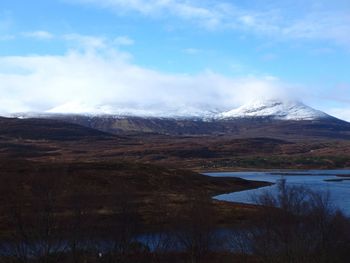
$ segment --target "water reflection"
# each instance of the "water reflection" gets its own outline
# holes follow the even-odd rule
[[[235,172],[213,173],[207,173],[206,175],[218,177],[237,177],[248,180],[263,181],[275,183],[282,177],[286,180],[288,185],[302,185],[314,191],[324,191],[329,192],[332,203],[337,207],[343,211],[346,215],[350,216],[350,170],[309,170],[307,171],[287,171],[259,172],[254,171],[250,172]],[[234,202],[247,203],[254,204],[253,196],[257,196],[267,191],[277,192],[277,188],[276,184],[266,187],[221,195],[214,197],[215,199]]]

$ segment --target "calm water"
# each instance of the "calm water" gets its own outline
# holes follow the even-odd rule
[[[332,202],[336,207],[341,209],[344,213],[350,216],[350,180],[334,181],[330,182],[324,180],[335,179],[341,179],[341,177],[337,177],[337,175],[348,175],[350,179],[350,170],[310,170],[306,171],[288,171],[278,172],[280,171],[268,172],[235,172],[213,173],[207,173],[206,175],[218,177],[237,177],[249,180],[262,181],[270,182],[274,183],[283,176],[287,180],[287,184],[292,185],[303,185],[315,191],[325,191],[329,192]],[[253,203],[253,196],[261,194],[267,190],[276,191],[277,187],[276,185],[270,186],[244,191],[221,195],[214,197],[219,200],[244,203]]]

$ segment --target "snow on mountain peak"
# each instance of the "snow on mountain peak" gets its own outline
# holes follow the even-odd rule
[[[218,118],[224,119],[247,118],[262,118],[262,117],[275,119],[278,120],[312,120],[321,119],[329,117],[326,113],[314,109],[300,102],[294,101],[270,100],[266,100],[264,101],[253,101],[238,108],[219,114]]]
[[[185,106],[179,107],[180,106],[158,105],[145,105],[147,106],[138,105],[90,105],[79,102],[73,101],[64,104],[46,111],[45,114],[74,114],[92,116],[97,116],[108,115],[116,117],[133,117],[156,118],[207,118],[205,119],[211,118],[216,115],[219,111],[215,109],[213,110],[202,109],[206,107]]]
[[[51,109],[43,113],[37,115],[39,116],[48,116],[58,114],[77,114],[90,116],[109,115],[115,117],[132,117],[155,118],[177,118],[181,119],[190,118],[208,120],[233,119],[252,118],[270,118],[276,120],[315,120],[331,117],[323,112],[312,108],[300,102],[294,101],[274,100],[255,100],[240,107],[229,111],[221,111],[218,109],[211,109],[209,106],[205,107],[189,107],[188,105],[178,106],[161,105],[162,107],[156,105],[152,107],[144,107],[139,105],[126,107],[125,105],[90,105],[75,101],[67,103]],[[21,115],[15,114],[16,117],[24,115],[24,117],[37,116],[33,112]]]

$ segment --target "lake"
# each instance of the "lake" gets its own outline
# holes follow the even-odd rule
[[[285,179],[288,185],[302,185],[309,188],[314,191],[325,191],[329,193],[332,202],[336,207],[340,209],[348,216],[350,216],[350,170],[309,170],[305,171],[282,171],[260,172],[230,172],[210,173],[206,173],[206,175],[217,177],[237,177],[248,180],[262,181],[274,183],[282,177]],[[277,185],[275,184],[270,186],[249,190],[220,195],[213,197],[218,200],[254,204],[253,197],[268,191],[277,191]],[[339,177],[339,175],[340,175],[349,177]],[[346,180],[336,180],[344,178]]]

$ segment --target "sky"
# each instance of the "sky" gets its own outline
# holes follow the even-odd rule
[[[0,113],[4,115],[17,112],[75,112],[80,113],[98,111],[114,113],[116,109],[159,112],[164,111],[184,113],[217,110],[228,110],[255,99],[267,99],[279,97],[302,101],[311,106],[350,121],[350,0],[342,0],[144,0],[2,0],[0,6]]]

